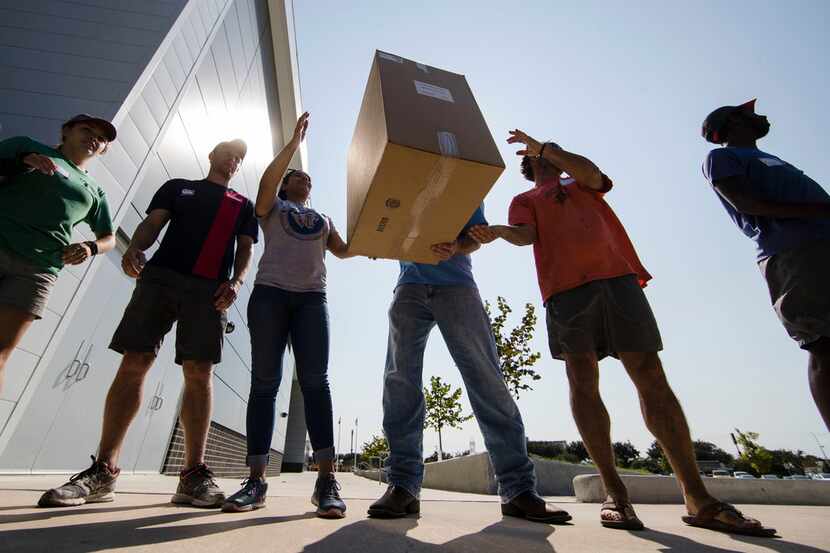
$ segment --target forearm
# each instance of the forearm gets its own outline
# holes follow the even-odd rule
[[[157,229],[145,219],[135,230],[131,239],[129,247],[143,252],[153,245],[158,236],[160,229]]]
[[[751,215],[778,218],[830,218],[830,203],[788,203],[770,202],[762,200],[747,200],[743,202],[739,211]]]
[[[249,270],[252,256],[252,247],[239,247],[237,250],[234,262],[234,272],[231,280],[236,280],[243,283]]]
[[[271,162],[265,170],[260,180],[256,202],[257,212],[261,215],[270,210],[273,204],[275,198],[279,192],[283,176],[287,170],[292,159],[297,149],[298,145],[290,141]]]
[[[523,246],[532,245],[536,239],[536,234],[535,229],[527,226],[499,225],[494,225],[492,228],[500,238],[516,246]]]
[[[585,157],[560,149],[548,146],[543,149],[542,156],[544,159],[561,169],[576,180],[586,186],[590,186],[595,183],[601,184],[601,173],[599,169],[592,161]]]

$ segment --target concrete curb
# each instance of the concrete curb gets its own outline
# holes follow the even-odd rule
[[[730,503],[745,504],[800,505],[825,506],[830,505],[830,483],[817,481],[781,480],[745,480],[730,478],[707,478],[703,479],[709,492],[719,499]],[[630,499],[633,503],[658,504],[683,504],[683,499],[677,479],[669,476],[620,475],[628,490]],[[573,485],[577,499],[582,502],[591,503],[600,503],[606,499],[605,490],[599,475],[581,475],[574,478]]]

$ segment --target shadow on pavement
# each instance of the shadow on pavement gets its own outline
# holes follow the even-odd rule
[[[777,538],[764,538],[735,535],[730,535],[731,539],[743,543],[734,545],[737,549],[717,547],[700,543],[689,538],[668,533],[648,529],[640,532],[628,532],[632,536],[642,539],[659,543],[665,546],[661,551],[667,553],[741,553],[746,550],[742,544],[765,548],[780,553],[827,553],[826,550],[787,541]]]
[[[402,552],[411,553],[488,553],[492,552],[527,553],[556,553],[548,539],[555,530],[553,526],[508,519],[493,524],[477,532],[456,538],[443,543],[428,543],[406,535],[419,525],[415,517],[391,520],[366,519],[342,528],[321,540],[305,547],[302,553],[369,553],[373,552],[394,553]]]
[[[111,513],[125,511],[129,511],[152,508],[161,508],[168,507],[175,508],[176,506],[168,502],[154,504],[133,506],[106,507],[100,506],[69,507],[47,508],[39,508],[31,505],[4,507],[0,507],[0,511],[15,510],[27,510],[30,512],[8,515],[0,515],[0,525],[26,522],[44,520],[73,515],[96,514]]]
[[[168,526],[178,522],[222,515],[216,510],[181,510],[177,508],[178,513],[115,521],[100,521],[78,524],[39,528],[3,530],[0,534],[0,551],[13,551],[17,553],[41,552],[58,553],[87,553],[136,546],[161,544],[196,538],[244,528],[315,518],[315,513],[309,512],[298,515],[251,518],[246,517],[229,520],[225,516],[221,522]],[[123,510],[136,509],[132,507]]]

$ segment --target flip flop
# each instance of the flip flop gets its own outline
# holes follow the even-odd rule
[[[644,529],[644,525],[641,520],[637,517],[632,504],[628,502],[607,501],[602,503],[601,512],[606,510],[618,513],[623,517],[622,520],[606,520],[601,518],[601,522],[602,526],[607,528],[637,531]]]
[[[737,509],[733,505],[722,502],[716,502],[701,508],[696,515],[684,516],[682,518],[683,522],[691,526],[728,533],[761,537],[772,537],[776,535],[776,530],[772,528],[767,528],[760,525],[751,527],[744,527],[738,526],[721,521],[716,518],[719,514],[724,513],[730,514],[743,521],[755,520],[746,517]]]

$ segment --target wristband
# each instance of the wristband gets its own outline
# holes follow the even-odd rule
[[[97,243],[94,241],[86,241],[85,244],[89,247],[91,251],[93,256],[97,255],[99,252]]]

